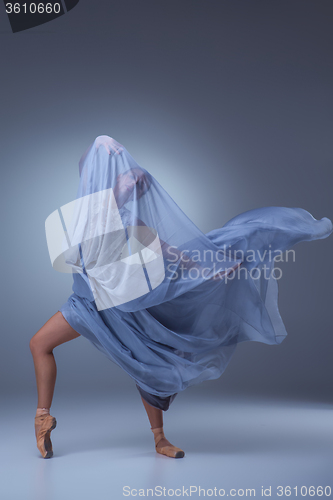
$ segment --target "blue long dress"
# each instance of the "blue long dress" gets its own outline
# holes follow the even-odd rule
[[[73,293],[59,309],[68,323],[112,361],[122,367],[134,381],[142,397],[150,404],[165,411],[178,393],[195,384],[220,377],[230,361],[238,343],[245,341],[256,341],[268,344],[280,344],[287,335],[278,307],[278,280],[276,276],[276,258],[299,242],[325,238],[333,232],[332,222],[326,218],[317,221],[309,212],[300,208],[266,207],[248,211],[237,216],[221,227],[204,235],[185,215],[152,176],[135,162],[124,147],[108,136],[99,136],[80,160],[81,179],[77,199],[111,187],[115,195],[122,225],[126,229],[141,226],[156,229],[161,242],[163,269],[163,277],[157,285],[152,284],[157,273],[149,275],[150,283],[148,292],[115,303],[108,307],[99,305],[96,293],[97,274],[93,274],[95,260],[81,241],[79,245],[81,272],[73,272]],[[141,174],[131,181],[130,189],[119,186],[119,179],[124,179],[123,174],[133,170]],[[113,276],[112,287],[101,280],[104,289],[116,295]],[[186,254],[185,270],[182,275],[178,272]],[[207,254],[213,249],[214,253],[207,265]],[[67,258],[67,262],[73,267],[75,259]],[[205,267],[207,271],[204,278],[199,272]],[[149,274],[149,266],[146,262],[145,277]],[[126,190],[131,194],[122,199]]]

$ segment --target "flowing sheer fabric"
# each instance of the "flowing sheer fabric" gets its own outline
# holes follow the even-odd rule
[[[59,309],[70,325],[131,376],[145,399],[154,406],[167,409],[177,393],[192,385],[220,377],[228,364],[239,342],[256,341],[268,344],[280,344],[287,334],[278,309],[278,283],[274,276],[275,257],[299,242],[325,238],[333,231],[331,220],[325,218],[318,220],[302,208],[266,207],[246,212],[234,218],[222,227],[205,235],[197,228],[153,177],[133,159],[124,146],[108,136],[98,136],[79,161],[80,182],[75,201],[62,209],[67,229],[66,242],[63,246],[62,262],[73,272],[73,293]],[[160,407],[159,398],[169,403]]]

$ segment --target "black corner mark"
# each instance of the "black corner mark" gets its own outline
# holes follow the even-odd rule
[[[12,31],[14,33],[29,29],[46,23],[55,19],[66,13],[63,4],[63,0],[46,0],[24,1],[12,1],[4,0],[5,9],[8,16]],[[71,10],[78,4],[79,0],[64,0],[67,11]]]
[[[68,11],[72,9],[78,4],[79,0],[63,0],[65,1],[65,5],[67,10]]]

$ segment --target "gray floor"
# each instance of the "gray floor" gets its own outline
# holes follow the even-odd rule
[[[225,398],[219,401],[203,394],[196,405],[186,390],[165,415],[165,434],[171,442],[185,450],[186,456],[182,459],[173,459],[156,454],[153,445],[153,436],[139,398],[131,400],[114,395],[107,401],[104,394],[59,396],[53,402],[51,414],[57,418],[57,427],[52,433],[54,456],[50,459],[42,459],[36,446],[33,425],[36,398],[27,396],[4,401],[2,413],[0,462],[0,500],[59,500],[76,499],[103,500],[126,498],[122,488],[144,489],[139,497],[158,497],[158,489],[153,493],[146,490],[158,486],[167,488],[161,497],[199,498],[199,492],[190,491],[190,486],[205,489],[206,496],[219,497],[219,490],[225,489],[225,496],[250,496],[246,489],[254,488],[256,497],[262,497],[261,487],[272,488],[271,498],[286,498],[277,494],[277,486],[298,488],[297,497],[310,498],[303,487],[331,486],[333,496],[333,406],[329,404],[268,400]],[[293,489],[290,498],[297,498]],[[133,490],[130,499],[137,493]],[[202,489],[200,498],[205,497]]]

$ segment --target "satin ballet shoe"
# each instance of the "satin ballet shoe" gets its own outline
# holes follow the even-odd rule
[[[56,418],[48,414],[37,416],[35,418],[35,433],[37,442],[37,446],[43,458],[51,458],[53,455],[53,451],[50,436],[51,431],[56,427]]]
[[[167,445],[162,447],[158,447],[158,443],[165,437],[163,430],[163,426],[159,428],[151,428],[152,432],[154,433],[155,447],[156,451],[161,454],[174,458],[181,458],[185,455],[184,451],[179,448],[172,445]]]

